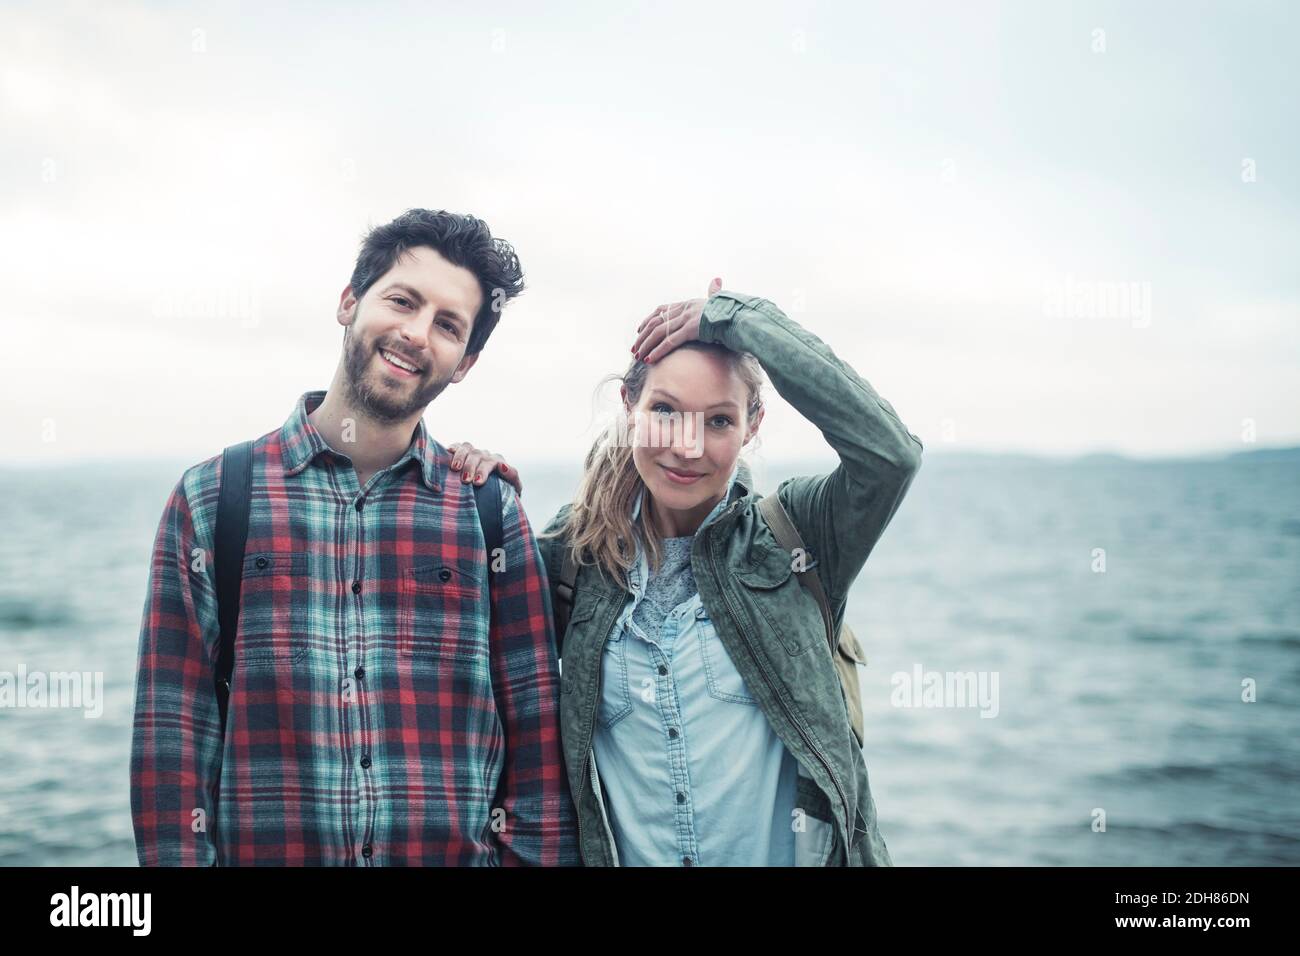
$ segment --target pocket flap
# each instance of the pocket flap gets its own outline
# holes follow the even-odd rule
[[[438,588],[472,590],[478,588],[479,582],[477,575],[467,568],[442,561],[408,568],[407,579],[418,588]]]
[[[787,580],[792,573],[793,556],[779,547],[771,547],[766,549],[757,556],[750,566],[735,573],[735,577],[747,586],[764,589],[777,587]]]
[[[579,598],[575,598],[575,605],[572,609],[569,621],[570,625],[585,621],[594,616],[596,603],[593,599],[584,601]]]

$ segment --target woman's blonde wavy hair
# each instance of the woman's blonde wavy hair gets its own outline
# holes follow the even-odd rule
[[[629,514],[638,492],[646,488],[634,463],[633,448],[627,430],[632,427],[625,409],[620,409],[619,416],[595,441],[587,454],[579,487],[564,522],[544,537],[564,537],[577,552],[579,564],[592,564],[624,584],[637,553],[636,542],[645,552],[651,569],[657,569],[662,556],[661,536],[649,517],[649,508],[642,506],[640,520],[634,523]],[[755,355],[734,351],[719,344],[693,340],[678,346],[718,354],[727,359],[734,373],[739,375],[747,391],[746,428],[762,407],[763,370]],[[623,375],[612,374],[601,381],[596,390],[615,380],[626,389],[627,405],[634,408],[638,403],[651,365],[635,359]]]

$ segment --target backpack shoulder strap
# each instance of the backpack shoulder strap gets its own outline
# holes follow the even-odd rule
[[[815,559],[802,570],[796,572],[801,584],[805,586],[817,601],[826,629],[831,655],[843,693],[850,728],[859,747],[864,744],[864,722],[857,668],[858,664],[865,663],[858,641],[845,621],[838,633],[833,630],[833,617],[827,596],[815,568]],[[759,509],[781,547],[790,552],[797,548],[807,553],[802,539],[777,495],[773,493],[764,497],[759,503]]]
[[[502,502],[499,476],[493,471],[482,485],[475,484],[473,487],[480,524],[482,529],[487,550],[490,569],[494,553],[503,547],[503,531],[501,513]]]
[[[554,603],[554,610],[556,629],[557,651],[562,657],[562,645],[575,602],[576,594],[576,582],[579,569],[577,558],[573,549],[562,541],[563,557],[559,582],[555,586],[555,595],[557,599]]]
[[[782,548],[792,553],[797,549],[807,556],[808,552],[801,537],[776,493],[763,496],[759,503],[759,510]],[[795,570],[800,582],[806,587],[817,602],[822,615],[832,656],[837,652],[839,643],[834,630],[833,616],[827,596],[815,568],[817,563],[815,559],[801,571]]]
[[[227,447],[223,452],[219,495],[215,531],[214,556],[220,637],[215,679],[218,706],[223,733],[225,728],[234,658],[235,635],[239,611],[244,552],[247,538],[252,474],[252,440]]]
[[[484,538],[487,555],[486,580],[489,591],[489,621],[491,627],[495,614],[491,593],[494,555],[503,549],[503,530],[501,514],[502,500],[499,476],[493,471],[482,485],[474,484],[473,489],[479,521]]]

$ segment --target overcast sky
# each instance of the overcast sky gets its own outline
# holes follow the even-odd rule
[[[333,314],[364,231],[414,205],[475,213],[517,246],[529,280],[469,376],[431,404],[425,420],[444,444],[465,438],[524,462],[579,459],[602,420],[591,393],[600,376],[624,369],[636,322],[659,303],[703,294],[709,278],[773,301],[829,343],[886,397],[929,450],[1119,451],[1140,457],[1300,443],[1300,158],[1297,5],[1242,3],[655,4],[616,14],[609,4],[310,4],[40,3],[0,11],[0,402],[0,458],[13,463],[154,457],[198,459],[281,426],[301,392],[328,386],[343,339]],[[826,453],[818,433],[771,394],[763,451],[784,458]]]

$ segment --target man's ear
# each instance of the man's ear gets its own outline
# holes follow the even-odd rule
[[[451,383],[459,383],[466,375],[476,362],[481,352],[466,355],[459,364],[451,379]]]
[[[353,292],[352,288],[349,283],[341,293],[337,316],[337,320],[340,325],[347,326],[355,321],[358,301]]]

